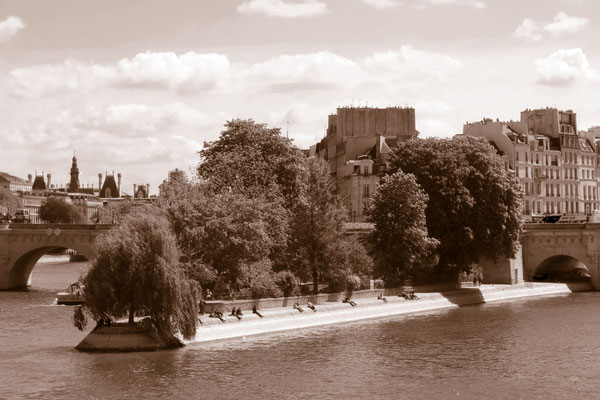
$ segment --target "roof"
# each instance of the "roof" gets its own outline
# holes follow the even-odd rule
[[[30,183],[25,180],[21,178],[14,176],[4,172],[0,172],[0,178],[2,178],[12,183],[18,183],[25,184]]]
[[[99,197],[104,198],[118,198],[119,194],[117,186],[114,177],[114,175],[107,175],[100,192]]]
[[[36,175],[32,186],[32,190],[46,190],[47,188],[46,184],[42,175]]]

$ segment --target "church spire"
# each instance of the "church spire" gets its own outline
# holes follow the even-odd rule
[[[70,192],[78,192],[79,190],[79,170],[77,164],[77,159],[75,155],[75,153],[72,159],[72,164],[70,172],[70,182],[68,190]]]

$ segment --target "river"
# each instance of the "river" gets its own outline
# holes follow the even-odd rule
[[[519,399],[600,398],[600,292],[582,293],[465,307],[444,311],[311,329],[210,344],[192,344],[182,349],[147,353],[107,354],[89,354],[76,351],[73,347],[85,336],[71,325],[72,307],[54,305],[55,293],[77,278],[85,263],[57,263],[38,265],[34,270],[32,289],[22,292],[0,292],[0,398],[123,399],[153,398],[260,399],[337,399],[341,398],[414,399]]]

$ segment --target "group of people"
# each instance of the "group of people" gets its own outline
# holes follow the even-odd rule
[[[405,289],[397,296],[402,297],[407,300],[417,300],[419,299],[417,295],[415,294],[414,289],[410,288],[411,289]]]

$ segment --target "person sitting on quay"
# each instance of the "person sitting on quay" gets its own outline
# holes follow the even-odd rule
[[[263,318],[263,315],[259,312],[258,311],[256,305],[254,305],[252,311],[253,313],[257,315],[261,318]]]
[[[341,302],[343,303],[347,303],[351,305],[353,307],[357,305],[355,302],[348,297],[347,297]]]
[[[240,307],[238,307],[236,311],[236,316],[240,318],[238,319],[241,319],[243,315],[242,311]]]
[[[225,322],[225,320],[221,317],[223,316],[222,312],[221,312],[217,310],[213,310],[209,315],[210,318],[217,318],[222,321],[220,322]]]
[[[377,298],[378,300],[382,300],[385,303],[389,302],[388,301],[384,296],[383,298],[383,293],[380,293]]]
[[[230,316],[234,316],[235,317],[239,320],[241,320],[241,316],[237,314],[235,306],[234,308],[233,306]]]
[[[315,312],[317,311],[316,307],[309,301],[307,304],[307,307],[314,311]]]
[[[304,310],[299,304],[298,302],[295,302],[293,306],[293,308],[297,310],[302,313]]]

